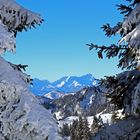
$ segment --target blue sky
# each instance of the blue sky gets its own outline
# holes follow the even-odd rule
[[[88,73],[92,73],[96,78],[100,78],[106,75],[111,75],[120,72],[120,71],[117,67],[118,60],[116,59],[106,60],[108,59],[100,60],[97,58],[97,54],[93,51],[90,52],[85,44],[92,42],[96,44],[103,45],[103,44],[108,45],[114,42],[118,42],[116,38],[107,38],[104,34],[100,28],[104,23],[110,23],[113,25],[122,18],[119,14],[115,5],[120,3],[120,0],[109,0],[105,1],[93,0],[44,0],[37,1],[33,0],[16,0],[21,4],[29,9],[41,14],[45,21],[41,26],[36,29],[29,30],[28,32],[19,33],[17,39],[17,52],[15,55],[8,53],[5,56],[5,58],[14,63],[20,63],[29,65],[27,72],[29,74],[33,77],[37,77],[41,79],[47,79],[53,81],[63,76],[70,75],[75,75],[80,76]]]

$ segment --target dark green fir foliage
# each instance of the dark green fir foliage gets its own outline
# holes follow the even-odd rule
[[[91,133],[88,122],[87,117],[84,117],[83,120],[83,140],[90,140],[91,134]]]
[[[99,117],[98,119],[95,115],[93,118],[93,121],[91,127],[91,131],[92,135],[94,135],[103,127],[103,123],[101,118]]]
[[[73,124],[70,126],[70,139],[73,140],[90,140],[91,136],[91,133],[88,122],[86,117],[82,117],[80,116],[78,120],[74,120]]]
[[[63,124],[63,126],[62,126],[60,134],[64,137],[69,137],[70,135],[70,128],[68,124]]]
[[[70,124],[70,139],[73,140],[77,140],[77,135],[78,131],[77,128],[78,124],[78,120],[74,120],[72,124],[71,126]]]
[[[132,95],[135,91],[137,85],[138,85],[140,78],[140,71],[138,70],[133,70],[131,71],[126,71],[115,76],[106,77],[106,78],[107,79],[103,80],[103,84],[108,88],[108,92],[107,97],[110,98],[111,103],[112,103],[119,109],[124,109],[125,112],[126,106],[131,108],[132,102]]]
[[[116,44],[112,44],[108,46],[103,45],[99,46],[93,43],[89,44],[86,44],[89,46],[89,50],[93,50],[93,49],[97,50],[98,56],[101,59],[103,59],[105,55],[109,60],[111,58],[118,57],[119,61],[118,67],[123,69],[122,70],[126,69],[131,71],[126,71],[121,73],[114,76],[109,76],[102,80],[101,84],[103,84],[106,88],[107,97],[110,98],[111,104],[113,104],[119,109],[123,109],[125,114],[128,115],[135,115],[139,116],[140,112],[140,59],[140,34],[139,30],[140,26],[140,0],[125,0],[129,2],[123,4],[117,5],[117,7],[120,12],[124,17],[122,21],[120,21],[113,27],[110,26],[110,24],[106,24],[101,27],[105,33],[106,36],[109,37],[116,36],[116,34],[120,35],[120,39]]]
[[[114,111],[112,114],[112,115],[111,119],[112,123],[116,123],[120,120],[121,120],[118,116],[118,112]]]

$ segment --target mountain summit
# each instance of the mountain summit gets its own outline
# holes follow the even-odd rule
[[[52,82],[50,82],[47,80],[40,80],[36,78],[33,81],[33,86],[31,88],[32,92],[37,95],[41,96],[45,96],[51,98],[51,99],[55,98],[55,99],[60,97],[66,94],[74,93],[84,88],[85,87],[92,87],[97,85],[99,80],[95,79],[92,74],[86,74],[88,75],[84,75],[80,77],[74,76],[66,76],[61,78],[56,81]]]

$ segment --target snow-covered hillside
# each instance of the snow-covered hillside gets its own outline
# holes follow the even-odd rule
[[[63,77],[60,79],[54,82],[49,82],[48,80],[44,80],[34,79],[33,82],[33,86],[31,87],[31,91],[36,95],[41,95],[41,96],[43,95],[47,97],[52,99],[56,99],[63,96],[63,95],[68,94],[74,93],[84,88],[85,87],[92,87],[97,85],[99,81],[92,76],[91,74],[88,74],[80,77],[74,76],[69,76]]]
[[[79,116],[70,116],[68,117],[63,120],[58,121],[59,125],[59,127],[62,127],[64,123],[65,124],[71,125],[72,124],[74,120],[78,120],[79,118]],[[109,114],[105,114],[97,115],[99,114],[95,115],[98,117],[96,118],[101,118],[101,120],[102,120],[104,124],[110,124],[111,122],[111,120],[112,114],[110,113],[111,114],[107,113]],[[92,116],[87,116],[88,123],[91,128],[92,122],[93,124],[94,117]]]
[[[102,111],[106,108],[110,108],[110,106],[107,107],[107,102],[104,93],[104,88],[101,86],[97,86],[99,87],[91,87],[85,88],[73,94],[69,94],[61,97],[59,99],[55,99],[51,100],[51,99],[39,96],[41,103],[48,109],[50,109],[56,118],[58,120],[63,119],[69,116],[82,115],[91,116],[101,112]]]

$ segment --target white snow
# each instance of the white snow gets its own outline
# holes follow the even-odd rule
[[[96,115],[98,119],[100,116],[101,118],[103,122],[103,123],[107,124],[111,124],[111,120],[112,114],[108,113],[106,114],[104,114],[100,115],[98,114]]]
[[[93,100],[95,96],[94,93],[90,98],[89,104],[92,104],[93,102]]]
[[[30,28],[36,24],[40,24],[42,21],[40,15],[30,11],[22,7],[18,4],[17,4],[15,0],[0,0],[0,35],[0,54],[4,53],[6,51],[10,51],[14,53],[16,52],[16,47],[15,30],[16,32],[19,27],[20,29],[20,31],[22,31],[21,29],[25,29]]]
[[[67,83],[70,78],[70,76],[68,76],[66,80]]]
[[[45,94],[44,97],[46,97],[50,99],[53,99],[52,95],[49,93]]]
[[[65,95],[63,94],[65,93],[62,93],[57,91],[54,91],[50,92],[44,95],[44,97],[46,97],[50,99],[57,99]]]
[[[119,31],[118,33],[121,33],[122,30],[124,32],[124,36],[122,38],[118,43],[119,45],[122,44],[128,44],[128,47],[132,49],[133,49],[131,53],[132,53],[136,54],[135,59],[136,64],[138,62],[139,64],[140,58],[139,50],[140,42],[140,38],[139,40],[140,36],[140,3],[137,3],[133,10],[130,13],[127,17],[125,17],[123,22],[122,27]]]
[[[92,85],[94,86],[97,85],[97,81],[95,81],[97,80],[93,81]]]
[[[58,121],[59,123],[59,127],[62,127],[64,123],[65,124],[69,124],[69,125],[73,123],[74,120],[78,120],[80,118],[77,116],[72,116],[68,117],[63,120]],[[106,113],[108,114],[97,114],[96,117],[99,118],[99,116],[102,120],[104,124],[111,124],[111,120],[112,114]],[[93,122],[93,116],[88,116],[87,118],[89,126],[90,128]]]
[[[83,96],[85,94],[87,89],[86,88],[82,90],[81,93]]]
[[[76,116],[69,116],[71,117],[67,117],[66,119],[58,121],[59,123],[59,127],[62,127],[64,123],[65,124],[69,124],[69,125],[73,123],[74,120],[78,120],[78,117]]]
[[[65,81],[62,81],[61,83],[56,86],[59,88],[65,85]]]
[[[72,84],[74,87],[81,86],[81,84],[80,84],[76,81],[74,80]]]
[[[7,24],[8,28],[13,30],[14,29],[18,27],[24,23],[26,22],[26,24],[24,24],[24,27],[27,28],[31,28],[33,23],[38,24],[39,24],[43,21],[42,20],[39,14],[37,14],[31,11],[24,8],[18,4],[17,4],[15,0],[0,0],[0,14],[2,22],[4,19],[6,22],[10,22],[12,24]],[[9,12],[10,11],[12,12]]]
[[[54,113],[56,117],[57,120],[60,120],[64,117],[60,115],[62,115],[61,111],[56,112]]]
[[[6,51],[12,51],[14,54],[15,50],[15,45],[16,41],[15,40],[14,33],[10,32],[8,32],[8,28],[3,24],[1,20],[0,21],[0,54],[2,54]]]
[[[48,137],[48,140],[62,140],[58,132],[59,131],[56,120],[51,116],[53,115],[41,105],[39,101],[28,89],[30,78],[27,74],[23,73],[13,64],[6,61],[0,56],[0,140],[6,140],[4,139],[13,140],[18,140],[16,139],[25,140],[46,140]],[[30,11],[17,4],[15,0],[0,0],[0,54],[6,51],[10,51],[15,52],[15,38],[17,31],[21,31],[24,29],[30,28],[36,24],[40,24],[42,21],[40,15]]]
[[[37,140],[45,140],[46,137],[49,136],[49,140],[57,140],[61,139],[58,133],[58,130],[56,122],[53,118],[51,114],[45,108],[39,104],[39,102],[34,95],[28,91],[28,86],[26,82],[24,81],[19,72],[14,70],[9,63],[8,63],[3,59],[0,57],[0,87],[1,92],[0,97],[0,112],[1,110],[0,119],[1,124],[0,129],[1,135],[0,139],[3,140],[4,136],[10,137],[9,138],[9,140],[13,140],[17,137],[23,140],[28,140],[32,139]]]

